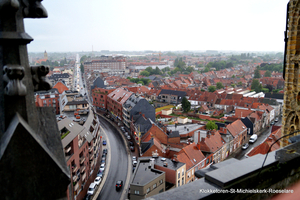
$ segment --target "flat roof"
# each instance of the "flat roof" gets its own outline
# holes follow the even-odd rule
[[[175,131],[179,131],[179,135],[183,135],[191,132],[198,129],[203,126],[205,125],[193,124],[187,124],[185,125],[178,125],[175,129],[175,125],[171,125],[167,126],[168,131],[169,130],[172,130],[172,132]],[[190,130],[187,130],[188,129]]]
[[[150,164],[150,159],[146,159],[146,160],[143,159],[139,159],[131,184],[133,184],[143,186],[155,179],[162,175],[165,172],[155,169],[149,168]]]
[[[181,162],[175,161],[170,160],[172,159],[160,157],[155,157],[157,158],[153,158],[155,159],[155,163],[154,164],[159,166],[174,170],[176,170],[180,168],[186,164]],[[165,163],[167,163],[167,166],[164,166]]]

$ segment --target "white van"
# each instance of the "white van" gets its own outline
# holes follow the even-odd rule
[[[257,140],[257,136],[258,135],[254,134],[250,137],[249,142],[249,143],[253,143]]]

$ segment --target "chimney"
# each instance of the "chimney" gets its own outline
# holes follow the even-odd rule
[[[198,141],[197,146],[198,150],[200,150],[200,143]]]

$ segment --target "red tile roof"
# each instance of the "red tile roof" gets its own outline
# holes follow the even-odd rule
[[[180,152],[178,152],[177,157],[178,161],[181,162],[186,163],[186,169],[188,170],[190,169],[197,164],[203,160],[206,159],[204,155],[203,154],[200,149],[198,149],[196,144],[194,143],[192,143],[187,146],[183,148],[182,148]]]
[[[56,83],[53,87],[54,88],[56,88],[61,95],[64,91],[69,90],[67,86],[66,86],[61,82],[60,81]]]
[[[227,126],[227,130],[231,133],[233,137],[236,137],[238,135],[247,128],[243,123],[241,120],[237,120],[232,123],[228,125]]]

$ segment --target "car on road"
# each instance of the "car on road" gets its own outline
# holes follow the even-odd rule
[[[96,187],[96,184],[94,182],[90,184],[87,194],[93,195]]]
[[[127,140],[131,140],[131,138],[129,134],[127,137]]]
[[[257,136],[258,135],[254,134],[250,137],[249,142],[249,143],[253,143],[257,140]]]
[[[91,200],[92,199],[92,195],[90,194],[86,194],[86,195],[83,200]]]
[[[103,154],[107,154],[108,150],[107,149],[103,149]]]
[[[105,164],[105,160],[101,160],[101,164]]]
[[[137,167],[133,167],[132,170],[132,172],[134,172],[136,168]]]
[[[132,141],[129,141],[129,145],[131,146],[135,146],[134,145]]]
[[[116,188],[117,190],[121,189],[123,185],[123,181],[122,180],[118,180],[116,183]]]
[[[105,170],[105,163],[102,163],[100,167],[100,170],[103,171]]]
[[[133,151],[135,151],[135,147],[134,146],[130,146],[130,150]]]
[[[94,183],[98,186],[101,182],[102,179],[100,177],[96,177],[94,181]]]
[[[277,116],[275,119],[275,122],[278,122],[279,120]]]
[[[137,159],[136,156],[133,156],[132,159],[134,161],[138,160]]]
[[[245,150],[249,147],[249,143],[245,143],[242,147],[243,150]]]
[[[106,145],[107,144],[106,140],[103,140],[103,145]]]
[[[102,178],[104,173],[103,171],[99,170],[98,174],[97,172],[97,177],[98,177]]]
[[[274,125],[275,123],[273,120],[270,124],[270,125]]]
[[[137,163],[137,161],[133,161],[133,166],[136,167]]]

